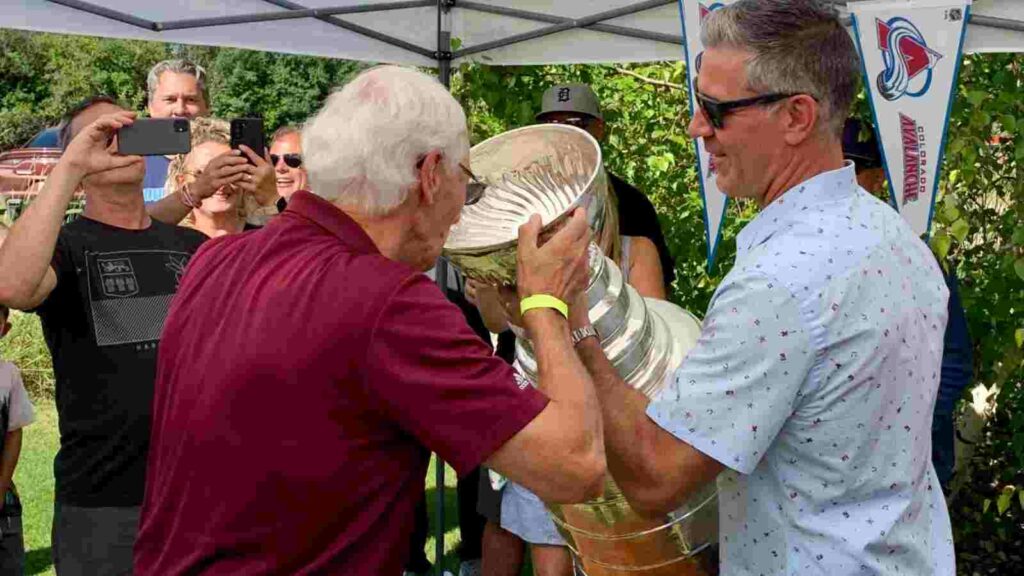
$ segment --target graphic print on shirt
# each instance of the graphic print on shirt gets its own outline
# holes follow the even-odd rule
[[[86,266],[88,277],[90,308],[97,345],[102,347],[158,340],[172,299],[176,291],[182,273],[190,258],[189,253],[161,250],[141,250],[114,252],[86,252]]]

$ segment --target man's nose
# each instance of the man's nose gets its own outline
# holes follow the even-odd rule
[[[695,106],[692,116],[687,129],[688,134],[691,138],[708,137],[714,134],[713,127],[699,107]]]

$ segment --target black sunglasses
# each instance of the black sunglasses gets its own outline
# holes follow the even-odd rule
[[[717,129],[723,129],[725,117],[729,114],[743,108],[774,103],[798,95],[797,93],[779,93],[767,94],[754,97],[729,101],[718,101],[697,92],[695,98],[701,111],[712,126]]]
[[[591,119],[587,117],[566,117],[562,118],[552,118],[544,120],[544,123],[553,124],[563,124],[586,130],[591,123]]]
[[[286,165],[291,168],[298,168],[302,166],[303,160],[300,154],[291,153],[282,155],[272,154],[270,156],[272,166],[277,166],[279,160],[283,159]]]

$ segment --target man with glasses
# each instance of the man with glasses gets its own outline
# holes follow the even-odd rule
[[[608,179],[618,203],[619,235],[642,238],[634,243],[634,250],[656,250],[660,261],[666,289],[670,290],[675,277],[674,260],[668,249],[655,209],[646,195],[614,174],[608,171]],[[589,85],[578,83],[552,85],[542,95],[542,110],[536,117],[538,122],[570,125],[587,131],[599,142],[603,142],[606,128],[598,98]]]
[[[721,570],[726,575],[853,574],[952,575],[955,571],[950,521],[931,457],[932,411],[939,379],[948,292],[933,255],[895,211],[857,186],[853,164],[844,160],[840,137],[859,82],[858,54],[832,6],[820,0],[742,0],[709,14],[702,31],[705,50],[695,85],[699,107],[688,128],[691,135],[702,140],[715,161],[719,186],[729,197],[754,201],[761,211],[738,235],[736,262],[712,297],[699,340],[664,391],[651,401],[623,383],[595,341],[577,347],[593,377],[603,410],[609,469],[629,502],[641,513],[657,516],[669,513],[708,482],[718,481]]]
[[[577,210],[564,227],[539,247],[540,217],[534,217],[519,230],[518,291],[523,298],[544,294],[569,304],[567,309],[527,309],[523,316],[540,363],[539,391],[532,388],[473,334],[462,315],[422,272],[432,267],[466,200],[469,147],[465,115],[460,105],[437,80],[413,69],[385,66],[364,71],[333,95],[304,128],[301,143],[312,192],[294,191],[285,212],[256,232],[219,237],[198,253],[185,273],[162,335],[145,497],[135,554],[135,574],[140,576],[209,573],[396,575],[402,570],[431,450],[464,475],[484,462],[554,502],[580,502],[601,492],[605,471],[601,421],[591,379],[574,352],[566,316],[586,315],[587,248],[590,237],[583,209]],[[543,297],[525,301],[546,307],[554,301]],[[231,321],[210,323],[211,313]]]

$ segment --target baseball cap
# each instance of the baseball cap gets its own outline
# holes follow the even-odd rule
[[[603,119],[597,96],[588,85],[579,83],[553,85],[543,93],[541,112],[535,116],[537,120],[542,120],[543,115],[554,112],[573,112],[587,115],[599,119]]]
[[[845,122],[842,139],[842,146],[844,157],[854,162],[858,170],[882,167],[882,159],[880,149],[872,126],[857,119],[851,118]],[[870,135],[863,140],[860,135],[865,128]]]

